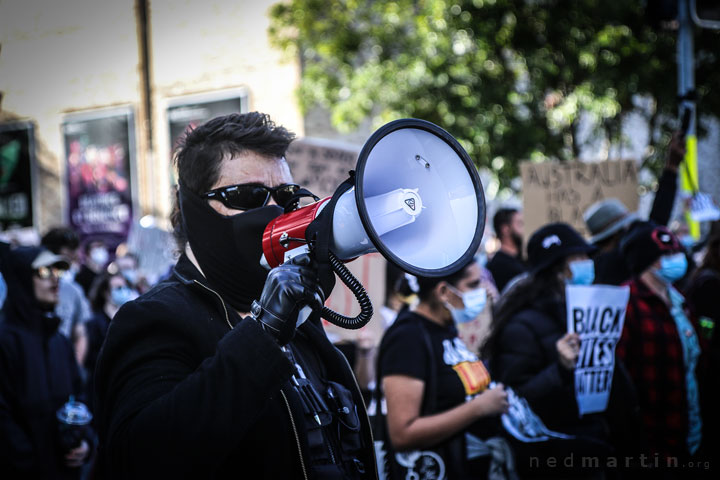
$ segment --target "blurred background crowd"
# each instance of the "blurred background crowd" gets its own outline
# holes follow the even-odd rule
[[[387,376],[425,379],[403,337],[425,342],[423,333],[405,331],[411,322],[443,327],[430,340],[458,342],[457,357],[481,361],[488,378],[477,387],[436,399],[437,411],[459,406],[497,381],[523,397],[550,430],[575,435],[577,441],[558,439],[545,447],[512,444],[520,476],[555,475],[527,461],[534,452],[548,459],[579,451],[598,458],[648,456],[707,466],[718,449],[717,387],[720,272],[720,167],[720,99],[713,87],[720,84],[717,2],[689,1],[567,2],[512,0],[330,2],[296,1],[75,0],[51,5],[41,0],[0,0],[0,301],[0,460],[35,472],[40,478],[89,476],[95,442],[92,426],[94,366],[108,327],[119,308],[166,278],[175,260],[168,219],[176,178],[170,165],[173,149],[184,132],[218,115],[260,110],[300,135],[286,155],[297,182],[320,196],[329,195],[354,165],[361,146],[375,127],[393,118],[414,117],[432,121],[456,136],[478,166],[488,205],[487,227],[474,263],[452,278],[433,280],[410,277],[370,255],[354,264],[378,312],[368,328],[352,334],[328,327],[328,335],[347,356],[371,407]],[[619,349],[608,411],[580,417],[573,403],[573,370],[581,342],[566,330],[564,286],[568,284],[627,285],[631,291]],[[388,433],[400,447],[415,448],[429,443],[394,425]],[[328,302],[349,315],[348,293],[338,289]],[[394,404],[419,409],[428,400],[417,396]],[[501,413],[504,399],[494,394],[488,412]],[[389,383],[390,391],[412,391],[413,384]],[[434,431],[435,439],[456,434],[458,428]],[[38,466],[34,449],[47,461]]]

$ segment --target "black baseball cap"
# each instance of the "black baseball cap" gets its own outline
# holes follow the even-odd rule
[[[532,234],[527,244],[528,262],[530,265],[532,273],[537,273],[551,266],[570,255],[581,253],[589,254],[595,251],[596,247],[586,242],[582,236],[574,229],[569,225],[565,223],[552,223],[542,227]]]

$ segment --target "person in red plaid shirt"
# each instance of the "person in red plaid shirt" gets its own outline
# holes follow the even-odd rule
[[[701,351],[697,334],[683,297],[671,284],[682,277],[687,269],[687,262],[678,239],[666,228],[650,222],[643,222],[635,226],[623,242],[622,247],[634,276],[627,284],[631,289],[623,333],[617,348],[617,356],[622,359],[634,382],[637,390],[649,453],[665,458],[686,459],[698,452],[701,440],[702,421],[699,404],[696,368]]]

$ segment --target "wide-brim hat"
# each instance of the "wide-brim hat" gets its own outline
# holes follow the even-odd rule
[[[527,244],[528,260],[530,266],[530,270],[533,274],[544,270],[570,255],[582,253],[589,254],[595,251],[596,247],[586,242],[580,234],[568,224],[562,223],[552,223],[542,227],[532,234]]]
[[[595,244],[604,240],[610,237],[616,233],[626,228],[633,223],[639,220],[639,215],[635,212],[630,212],[624,204],[619,200],[615,198],[609,198],[597,202],[592,205],[584,212],[583,217],[586,225],[591,235],[589,242]]]
[[[68,269],[70,266],[70,261],[64,256],[55,254],[48,250],[43,249],[32,262],[31,266],[34,269],[45,267],[55,266],[62,269]]]

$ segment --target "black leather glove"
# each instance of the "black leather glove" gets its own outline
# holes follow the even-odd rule
[[[251,308],[251,315],[262,324],[264,329],[274,337],[280,346],[287,344],[294,335],[298,318],[298,314],[303,307],[308,305],[315,309],[323,308],[324,296],[318,282],[318,274],[317,267],[308,254],[304,254],[296,257],[270,271],[267,278],[259,301],[253,301]]]

